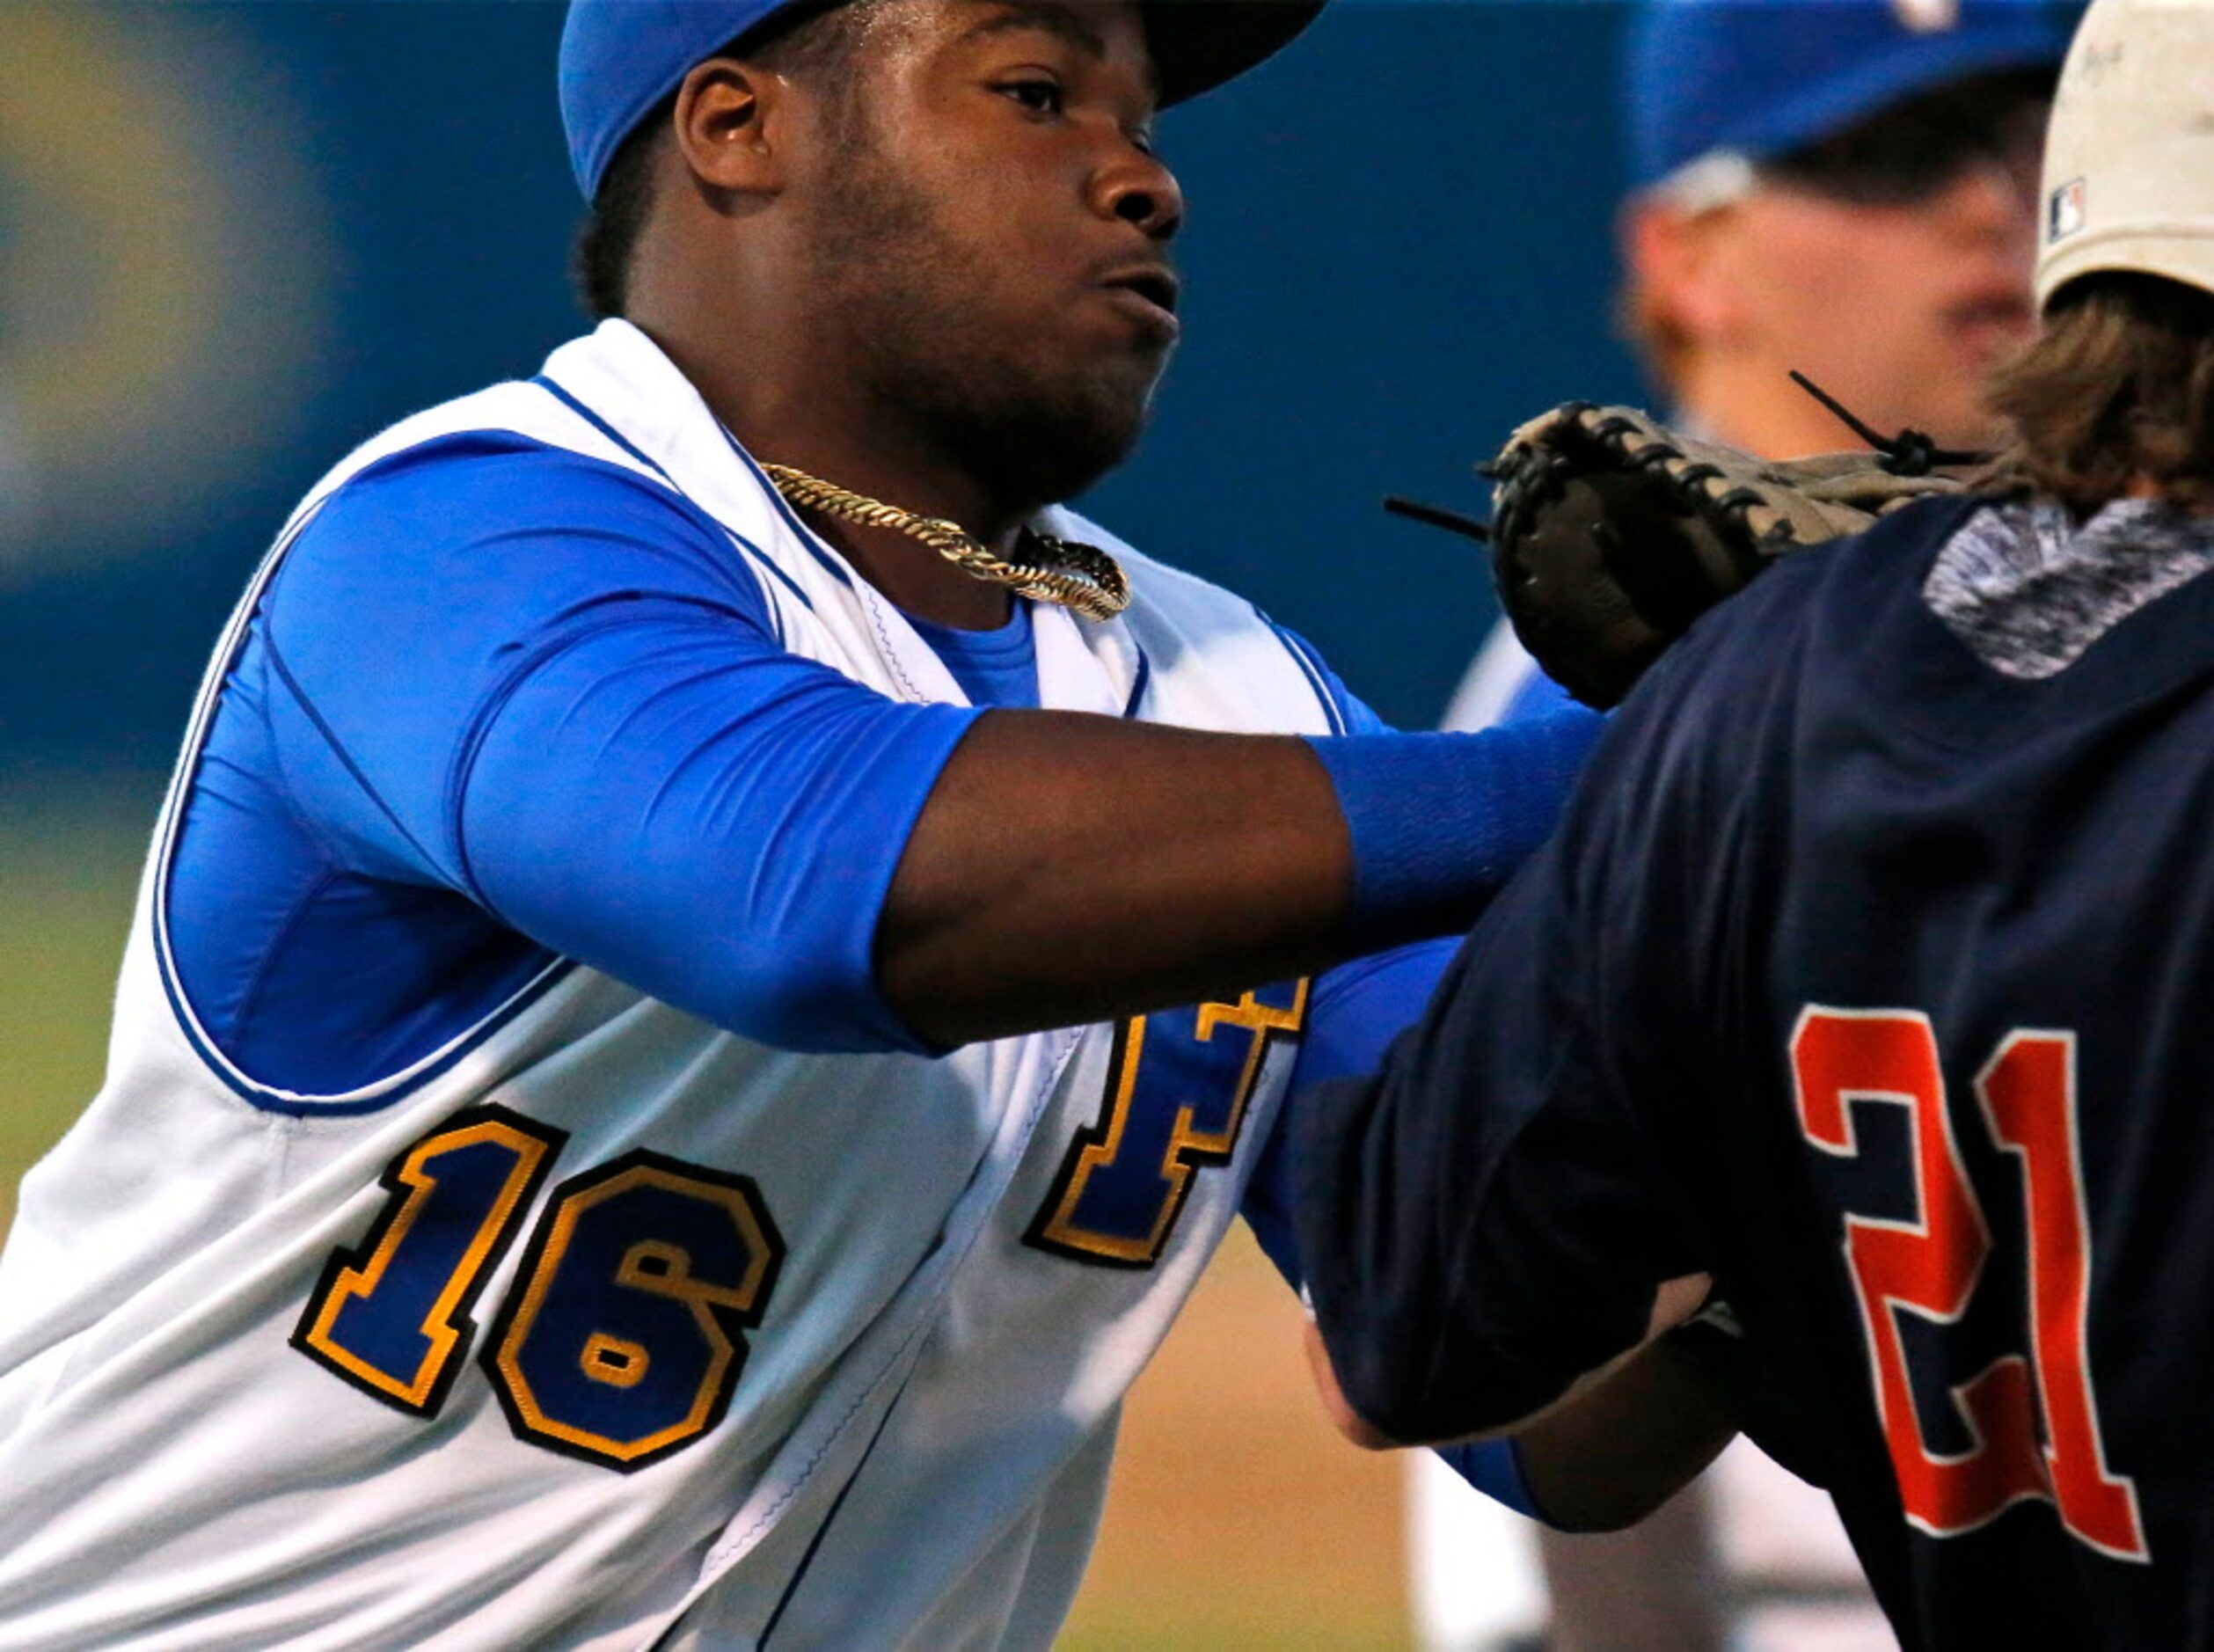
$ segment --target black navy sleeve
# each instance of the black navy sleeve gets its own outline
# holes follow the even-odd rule
[[[1295,1291],[1304,1283],[1291,1230],[1288,1122],[1307,1093],[1325,1083],[1376,1071],[1391,1042],[1414,1022],[1443,974],[1454,949],[1450,942],[1432,940],[1358,958],[1318,976],[1312,984],[1308,1017],[1282,1103],[1245,1192],[1240,1211],[1264,1253]]]
[[[1391,1042],[1415,1020],[1453,954],[1450,942],[1429,941],[1353,961],[1315,979],[1308,1025],[1282,1109],[1247,1188],[1240,1211],[1264,1252],[1295,1292],[1304,1282],[1291,1233],[1288,1122],[1307,1092],[1319,1085],[1375,1071]],[[1537,1517],[1512,1442],[1489,1441],[1442,1450],[1438,1455],[1474,1489],[1522,1515]]]
[[[1378,1074],[1325,1085],[1301,1098],[1290,1139],[1295,1241],[1320,1327],[1348,1403],[1389,1436],[1413,1444],[1457,1438],[1511,1424],[1556,1399],[1574,1379],[1634,1344],[1645,1331],[1655,1283],[1703,1265],[1633,1093],[1656,1066],[1642,1012],[1660,1008],[1634,990],[1615,961],[1640,942],[1640,880],[1610,875],[1637,855],[1634,799],[1648,781],[1636,719],[1617,719],[1579,787],[1563,829],[1501,895],[1457,955],[1419,1026],[1394,1045]],[[1654,935],[1638,970],[1665,970],[1666,935]]]

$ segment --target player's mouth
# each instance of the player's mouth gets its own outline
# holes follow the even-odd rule
[[[1173,342],[1181,332],[1176,312],[1180,293],[1180,280],[1166,264],[1155,259],[1111,267],[1095,283],[1107,293],[1112,302],[1139,325],[1141,331],[1165,344]]]

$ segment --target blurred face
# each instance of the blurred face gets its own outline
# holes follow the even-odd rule
[[[1947,445],[1977,445],[1991,423],[1980,399],[1984,376],[2034,331],[2028,274],[2034,249],[2023,202],[1996,179],[1971,178],[1925,207],[1886,209],[1848,206],[1777,190],[1764,191],[1743,204],[1734,262],[1743,293],[1740,324],[1750,348],[1766,359],[1801,370],[1869,424],[1887,431],[1911,425],[1936,435]]]
[[[1157,100],[1151,60],[1135,4],[947,3],[910,5],[866,57],[844,142],[813,183],[811,258],[820,316],[873,399],[1012,496],[1048,503],[1079,492],[1132,448],[1177,333],[1177,284],[1166,252],[1183,214],[1176,181],[1151,153],[1151,127]]]
[[[1696,355],[1729,358],[1739,370],[1707,377],[1706,395],[1753,398],[1797,368],[1878,429],[1921,428],[1947,445],[1980,446],[1992,435],[1981,390],[1985,375],[2034,333],[2030,281],[2035,250],[2039,151],[2046,104],[2036,83],[2011,78],[1948,89],[1759,171],[1750,190],[1683,230],[1703,243],[1684,266],[1697,280],[1675,314]],[[1816,447],[1848,444],[1842,429],[1816,426]],[[1701,411],[1720,426],[1740,422],[1728,407]],[[1805,449],[1808,442],[1780,435],[1767,445]],[[1787,401],[1779,414],[1806,410]]]

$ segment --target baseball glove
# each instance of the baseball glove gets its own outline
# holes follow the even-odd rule
[[[1491,543],[1501,602],[1521,641],[1544,670],[1577,698],[1603,710],[1618,703],[1657,655],[1708,608],[1747,583],[1780,554],[1860,531],[1881,515],[1928,494],[1959,492],[1978,455],[1944,452],[1914,431],[1888,442],[1855,425],[1878,449],[1776,463],[1673,432],[1636,409],[1570,402],[1519,428],[1483,472],[1494,482]]]

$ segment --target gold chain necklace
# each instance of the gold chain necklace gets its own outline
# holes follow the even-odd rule
[[[764,463],[761,467],[779,492],[793,505],[856,524],[896,530],[923,542],[975,578],[1008,588],[1022,596],[1065,606],[1092,620],[1105,620],[1122,611],[1130,601],[1127,578],[1114,558],[1095,547],[1023,529],[1020,544],[1042,552],[1041,561],[1011,561],[994,553],[978,539],[949,520],[924,516],[844,489],[787,466]]]

